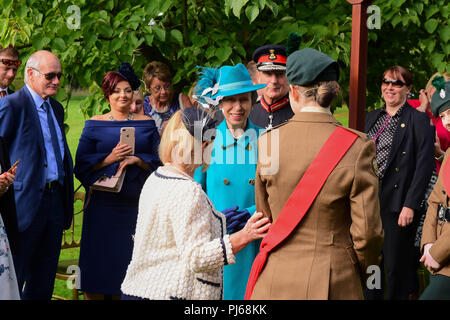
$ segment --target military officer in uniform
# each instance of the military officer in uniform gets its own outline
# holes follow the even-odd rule
[[[287,59],[287,77],[289,81],[290,103],[295,114],[289,121],[261,135],[258,142],[258,161],[255,182],[255,192],[256,210],[264,213],[273,223],[268,233],[262,241],[260,252],[254,263],[247,287],[246,299],[362,299],[367,267],[380,261],[383,233],[379,213],[378,182],[374,143],[359,131],[342,128],[330,112],[330,104],[339,91],[338,79],[339,71],[337,63],[325,54],[313,49],[307,48],[293,52]],[[289,206],[290,201],[300,193],[309,193],[313,188],[317,192],[308,198],[311,205],[301,209],[305,196],[300,194],[296,200],[299,205]],[[272,241],[284,233],[283,240],[267,254],[266,260],[258,266],[259,257],[272,245]],[[325,166],[318,159],[334,158],[334,148],[339,150],[341,157],[336,159],[335,166]],[[334,137],[337,131],[353,139],[344,149],[339,149],[341,140]],[[322,177],[321,185],[315,183],[316,174],[326,169],[330,172]],[[296,221],[289,217],[302,209],[304,215]],[[307,188],[298,188],[308,176],[310,180]]]
[[[264,91],[259,101],[253,107],[249,117],[251,121],[259,127],[268,128],[281,124],[290,119],[294,115],[289,103],[289,87],[286,75],[286,61],[287,57],[286,48],[280,45],[266,45],[255,50],[252,57],[257,66],[258,74],[258,83],[268,85],[261,91]]]
[[[450,191],[450,164],[449,159],[450,149],[447,149],[437,182],[428,200],[429,204],[423,229],[421,245],[421,250],[423,254],[421,260],[431,273],[429,285],[421,296],[420,300],[434,300],[443,299],[450,300],[450,203],[448,195]],[[448,130],[450,129],[450,82],[447,82],[437,89],[432,97],[431,106],[433,115],[442,117],[444,127]]]

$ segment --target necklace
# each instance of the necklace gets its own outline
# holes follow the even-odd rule
[[[170,168],[174,170],[178,173],[192,180],[194,179],[188,174],[178,168],[177,167],[170,163],[166,163],[165,165],[170,167]]]
[[[126,119],[122,120],[117,120],[110,114],[108,118],[109,120],[114,121],[128,121],[133,119],[134,115],[133,113],[130,113],[128,117]]]

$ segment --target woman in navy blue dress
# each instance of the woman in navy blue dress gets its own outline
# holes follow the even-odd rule
[[[132,237],[135,231],[138,209],[139,196],[143,185],[148,177],[160,164],[158,155],[159,135],[154,122],[148,116],[131,113],[130,108],[134,91],[140,83],[129,65],[125,68],[119,68],[119,72],[108,72],[103,79],[102,88],[105,96],[111,107],[111,111],[103,115],[94,116],[86,122],[80,140],[76,155],[74,172],[87,191],[94,182],[104,175],[110,177],[116,173],[119,167],[126,167],[126,174],[121,191],[117,193],[95,190],[91,190],[86,209],[84,213],[79,263],[80,269],[81,290],[85,292],[87,299],[120,299],[120,286],[131,258],[133,243]],[[121,127],[135,127],[135,154],[130,156],[131,147],[125,144],[119,144]]]

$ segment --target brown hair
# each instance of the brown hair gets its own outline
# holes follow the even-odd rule
[[[171,73],[169,67],[165,64],[161,62],[157,61],[152,61],[145,66],[143,73],[143,80],[145,84],[147,90],[150,89],[151,82],[153,78],[157,78],[161,81],[167,82],[171,82],[172,78]]]
[[[311,86],[304,86],[294,85],[299,91],[303,92],[304,95],[309,98],[313,98],[320,106],[324,108],[328,108],[333,100],[339,93],[340,87],[337,81],[325,81],[323,82],[319,82]]]
[[[395,76],[397,76],[400,74],[401,76],[404,80],[407,86],[408,86],[412,85],[413,79],[411,72],[410,72],[405,68],[401,66],[397,65],[395,66],[393,66],[385,70],[383,74],[383,79],[386,75],[386,74],[390,73]]]
[[[0,44],[0,54],[7,55],[17,58],[19,57],[19,55],[18,51],[15,47],[11,46],[11,45],[5,48],[3,48]]]

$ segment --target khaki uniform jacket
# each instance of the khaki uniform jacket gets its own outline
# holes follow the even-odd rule
[[[378,182],[374,143],[361,132],[353,130],[359,136],[329,176],[322,189],[301,222],[288,238],[270,253],[253,291],[252,299],[363,299],[362,282],[366,277],[367,266],[379,264],[383,239],[383,234],[379,209]],[[255,182],[256,209],[263,212],[275,223],[284,205],[318,152],[327,139],[339,124],[329,113],[300,112],[285,124],[259,137],[259,156]],[[279,157],[268,158],[270,150],[274,156],[279,152]]]
[[[422,233],[421,246],[422,253],[424,245],[428,243],[433,243],[433,245],[429,251],[434,260],[440,264],[441,268],[438,270],[429,270],[433,274],[441,274],[450,277],[450,222],[446,222],[438,220],[437,215],[437,210],[439,203],[449,208],[450,204],[448,193],[444,188],[442,175],[445,169],[449,170],[450,168],[445,168],[445,164],[449,159],[450,149],[448,149],[445,156],[436,184],[428,200],[429,205],[427,211]]]

